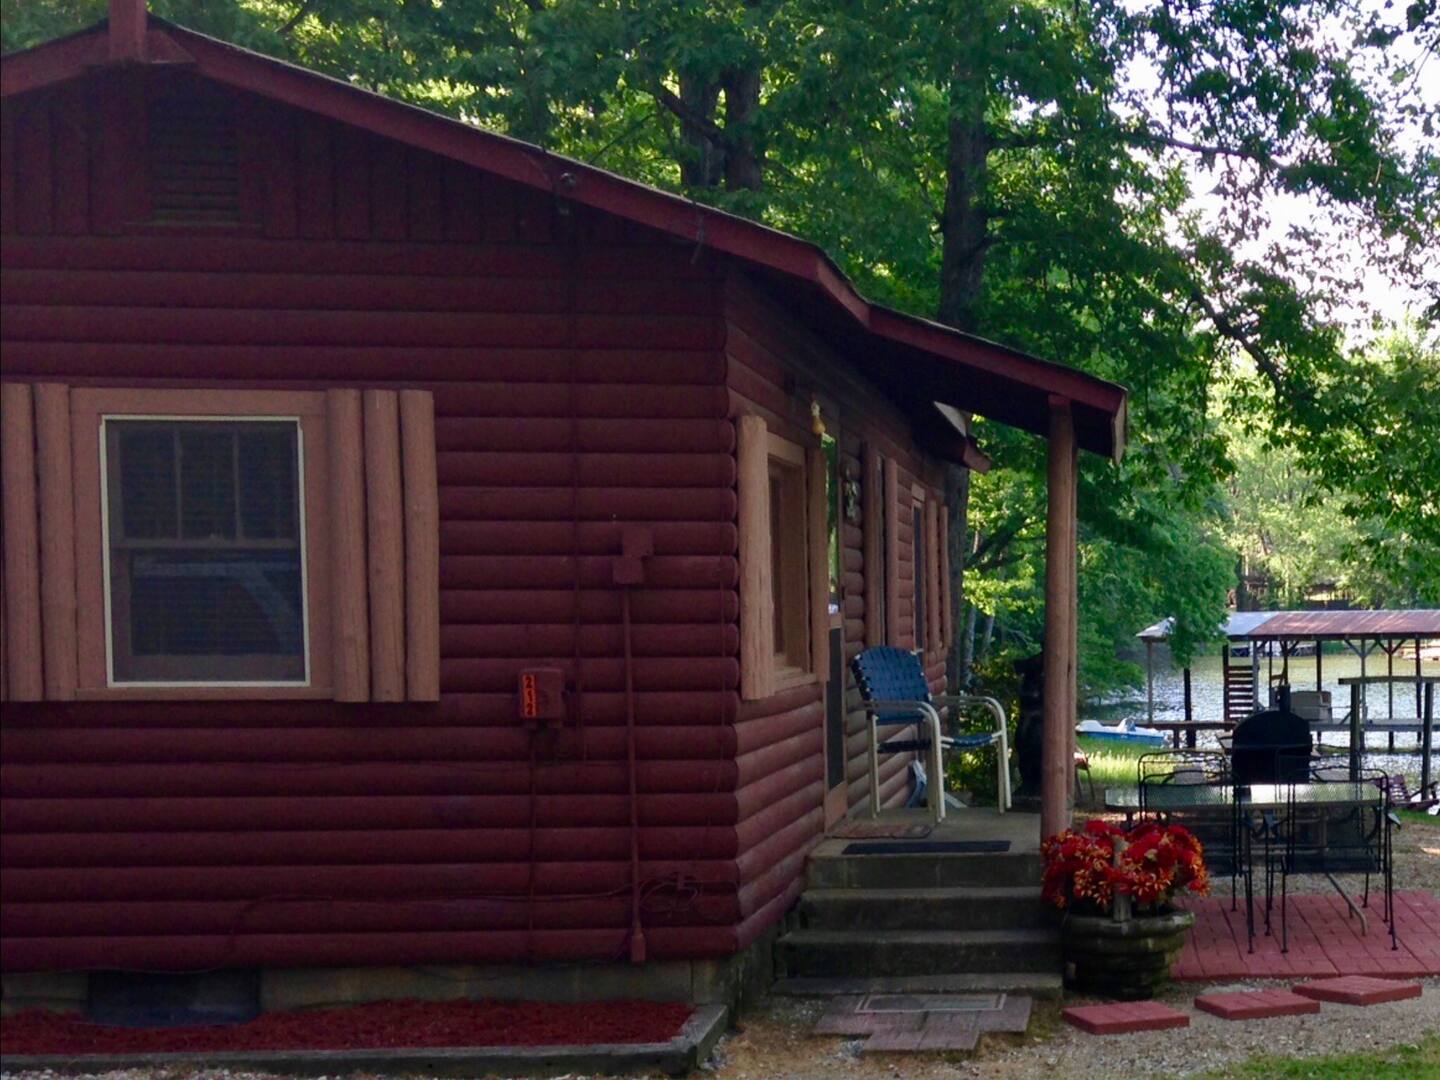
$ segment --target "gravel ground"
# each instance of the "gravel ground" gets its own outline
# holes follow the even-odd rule
[[[985,1036],[974,1055],[860,1055],[858,1041],[809,1036],[808,1029],[822,1009],[822,1002],[772,1000],[768,1008],[746,1019],[743,1029],[722,1040],[709,1073],[718,1080],[818,1080],[831,1076],[864,1080],[900,1076],[922,1080],[961,1078],[1004,1080],[1055,1075],[1067,1078],[1117,1078],[1190,1075],[1265,1054],[1301,1057],[1355,1051],[1415,1042],[1424,1034],[1440,1032],[1440,979],[1429,979],[1422,998],[1365,1008],[1323,1004],[1320,1014],[1260,1021],[1230,1022],[1190,1009],[1194,994],[1287,985],[1262,981],[1173,986],[1158,999],[1192,1013],[1190,1028],[1125,1036],[1092,1037],[1059,1021],[1059,1004],[1038,1004],[1028,1036]],[[1071,996],[1065,1004],[1087,1004],[1092,1000]]]

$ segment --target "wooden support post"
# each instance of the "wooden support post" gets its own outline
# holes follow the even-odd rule
[[[866,442],[862,449],[861,509],[864,586],[865,643],[868,648],[886,643],[884,530],[881,461],[872,443]]]
[[[774,611],[768,459],[768,434],[764,418],[746,414],[737,420],[737,491],[739,497],[737,519],[740,575],[740,691],[743,700],[758,700],[771,695],[774,660]]]
[[[1191,668],[1187,665],[1183,670],[1184,718],[1188,725],[1194,723],[1193,712],[1192,675]],[[1187,728],[1186,735],[1187,746],[1193,748],[1197,746],[1197,735],[1194,726]]]
[[[1349,759],[1350,777],[1353,782],[1358,780],[1363,754],[1362,718],[1364,697],[1364,688],[1362,683],[1351,683],[1351,705],[1349,731]]]
[[[1070,441],[1068,536],[1066,547],[1068,590],[1068,669],[1066,683],[1067,698],[1066,721],[1067,746],[1065,775],[1067,781],[1068,805],[1074,807],[1078,775],[1073,764],[1077,748],[1078,692],[1078,482],[1079,450],[1073,435],[1073,413],[1071,413],[1072,434]]]
[[[1435,682],[1424,683],[1424,704],[1422,730],[1421,793],[1428,794],[1432,776],[1433,731],[1435,707]],[[1421,686],[1417,681],[1417,702],[1420,696]]]
[[[1394,654],[1399,645],[1392,639],[1387,639],[1381,646],[1387,654],[1387,723],[1390,727],[1388,734],[1388,751],[1393,753],[1395,749],[1395,735],[1393,724],[1395,719],[1394,696]]]
[[[1415,640],[1415,669],[1416,685],[1415,704],[1417,721],[1422,718],[1422,688],[1420,682],[1422,675],[1422,663],[1421,659],[1422,639],[1418,637]]]
[[[1070,825],[1069,778],[1073,764],[1071,742],[1074,719],[1067,711],[1074,670],[1070,605],[1074,567],[1070,517],[1074,514],[1075,450],[1073,419],[1069,401],[1051,397],[1049,426],[1046,535],[1043,729],[1041,795],[1041,833],[1044,838],[1062,831]]]
[[[1316,687],[1317,693],[1323,693],[1323,641],[1317,639],[1315,643],[1316,671]]]
[[[1153,725],[1155,718],[1154,683],[1153,658],[1154,643],[1148,639],[1145,643],[1146,655],[1146,680],[1147,702],[1147,725]]]

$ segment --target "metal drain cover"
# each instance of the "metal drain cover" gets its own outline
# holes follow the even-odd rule
[[[998,1011],[1004,1008],[1006,995],[1002,993],[990,994],[871,994],[863,1000],[856,1011],[862,1013],[962,1012],[979,1012]]]

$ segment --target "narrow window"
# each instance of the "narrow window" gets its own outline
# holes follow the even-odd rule
[[[807,576],[807,540],[804,468],[778,458],[771,458],[769,466],[770,490],[772,586],[774,604],[775,660],[777,670],[783,673],[785,669],[810,670],[809,594]]]
[[[111,683],[303,684],[308,680],[299,422],[295,420],[104,419],[108,635]]]

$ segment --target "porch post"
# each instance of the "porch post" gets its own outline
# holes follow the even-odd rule
[[[1073,767],[1072,740],[1075,667],[1075,640],[1072,621],[1075,592],[1075,535],[1072,523],[1075,515],[1076,452],[1073,419],[1068,399],[1050,397],[1047,494],[1043,723],[1041,794],[1041,835],[1046,838],[1068,827],[1071,820],[1069,777]]]

